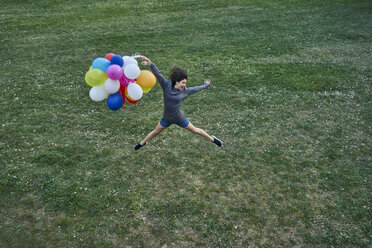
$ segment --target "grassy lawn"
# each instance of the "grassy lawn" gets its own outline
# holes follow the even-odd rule
[[[68,0],[1,0],[0,17],[0,90],[0,247],[309,247],[370,247],[372,240],[371,210],[372,166],[372,2],[367,0],[204,0],[151,1],[139,0]],[[89,87],[84,81],[84,75],[93,60],[110,52],[125,55],[139,53],[148,56],[166,76],[173,64],[189,70],[188,86],[200,85],[205,78],[211,78],[213,86],[188,98],[183,105],[183,110],[193,124],[222,139],[225,146],[221,148],[176,126],[172,126],[137,152],[132,148],[156,126],[162,115],[162,91],[158,84],[136,104],[126,103],[119,111],[110,111],[104,102],[93,102],[89,97]]]

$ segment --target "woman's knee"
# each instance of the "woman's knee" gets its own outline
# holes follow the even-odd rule
[[[160,128],[158,127],[154,129],[153,132],[154,134],[158,134],[161,133],[164,129],[165,128]]]

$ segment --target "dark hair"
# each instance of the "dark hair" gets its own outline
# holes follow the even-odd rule
[[[187,71],[183,69],[177,67],[173,67],[170,72],[170,79],[172,82],[172,86],[174,86],[177,81],[179,82],[183,80],[183,79],[187,79]]]

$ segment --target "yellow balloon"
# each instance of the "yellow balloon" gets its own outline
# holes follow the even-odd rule
[[[127,95],[126,96],[127,98],[132,101],[138,101],[133,99]]]
[[[107,78],[108,78],[106,74],[102,71],[98,69],[90,69],[85,75],[85,80],[88,85],[92,87],[103,85]]]
[[[146,70],[141,70],[141,72],[139,76],[137,78],[137,84],[144,88],[152,88],[156,83],[156,78],[154,74],[150,71]]]
[[[141,87],[143,91],[143,93],[147,93],[153,88],[145,88],[141,86]]]

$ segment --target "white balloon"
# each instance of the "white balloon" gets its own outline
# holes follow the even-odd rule
[[[113,94],[117,92],[118,92],[118,91],[120,87],[120,81],[118,80],[113,80],[109,78],[105,81],[104,86],[104,88],[109,94]]]
[[[89,95],[93,101],[97,101],[96,102],[104,100],[108,94],[105,89],[103,85],[99,86],[93,87],[90,89]]]
[[[134,79],[138,77],[140,74],[140,67],[139,69],[138,65],[132,64],[130,64],[124,67],[124,73],[126,77],[130,79]]]
[[[123,70],[124,68],[124,67],[130,64],[134,64],[138,66],[138,64],[137,60],[131,57],[127,56],[123,56],[124,63],[123,66]]]
[[[127,88],[127,93],[130,98],[134,100],[139,100],[143,95],[143,91],[140,85],[139,85],[135,83],[129,83],[128,87]]]

